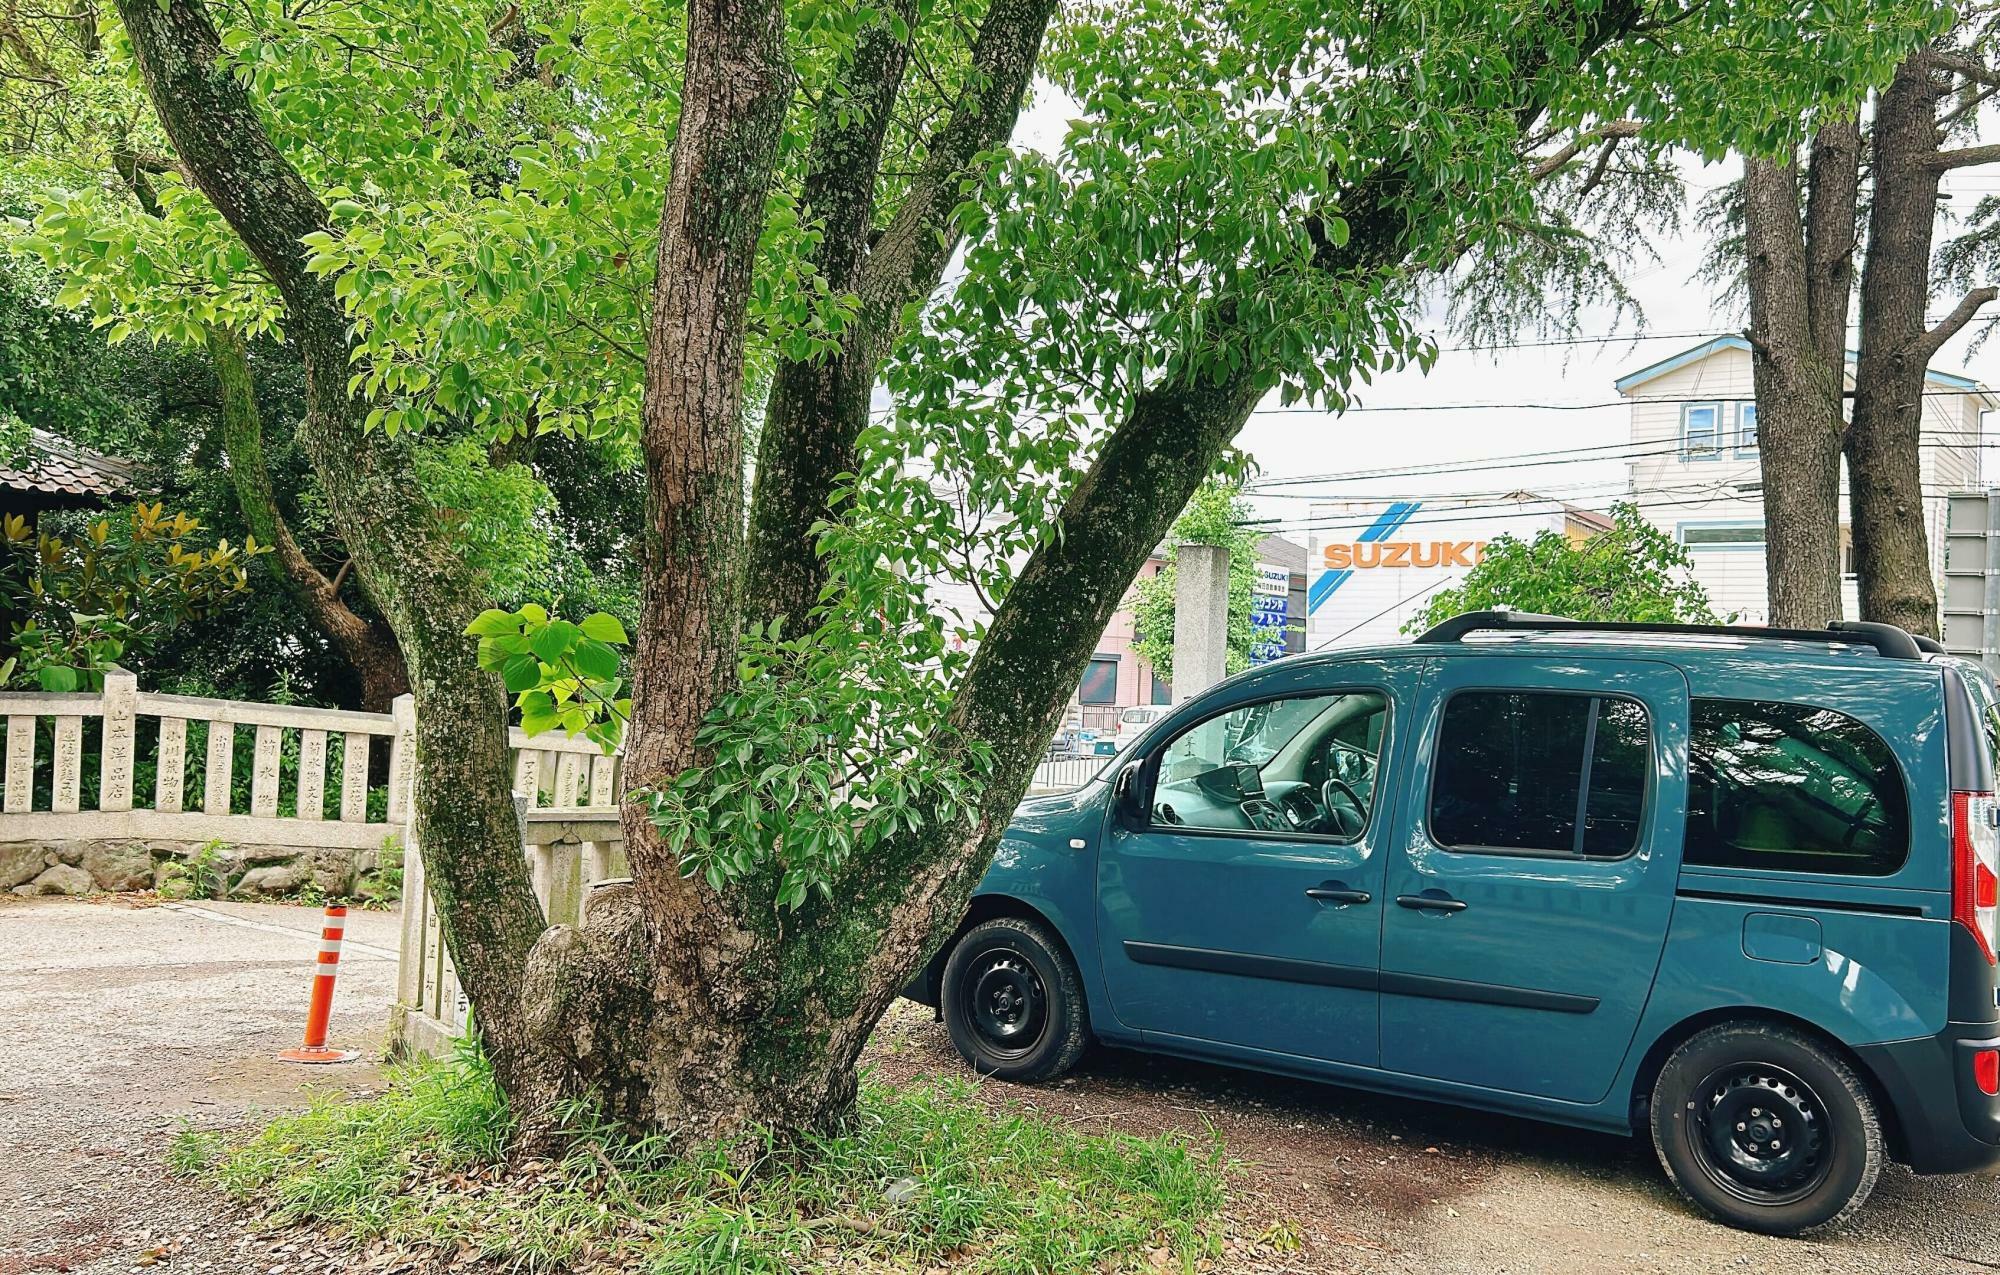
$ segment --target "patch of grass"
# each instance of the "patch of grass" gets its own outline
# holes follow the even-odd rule
[[[790,1154],[726,1155],[719,1151],[676,1154],[663,1139],[633,1139],[607,1128],[585,1128],[561,1162],[507,1163],[508,1118],[490,1075],[475,1056],[399,1069],[386,1095],[359,1103],[330,1096],[238,1143],[189,1130],[174,1144],[173,1169],[265,1210],[276,1224],[304,1223],[338,1231],[356,1243],[375,1240],[481,1257],[502,1270],[563,1270],[601,1260],[658,1275],[782,1275],[803,1270],[926,1271],[937,1265],[980,1275],[1049,1275],[1126,1270],[1189,1270],[1220,1251],[1224,1163],[1220,1143],[1078,1132],[1019,1112],[992,1110],[967,1080],[936,1080],[895,1088],[866,1081],[850,1131]]]

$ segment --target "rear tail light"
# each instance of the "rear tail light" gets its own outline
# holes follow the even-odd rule
[[[1996,919],[2000,919],[2000,830],[1995,824],[1996,800],[1991,792],[1953,792],[1952,797],[1952,917],[1972,932],[1989,964],[1996,964],[1995,947]]]
[[[1986,1049],[1977,1051],[1973,1055],[1973,1076],[1980,1091],[1989,1096],[2000,1096],[2000,1050]]]

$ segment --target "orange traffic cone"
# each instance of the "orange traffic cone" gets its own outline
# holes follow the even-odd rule
[[[344,905],[329,905],[325,908],[322,937],[315,965],[303,1046],[284,1050],[278,1056],[279,1060],[307,1064],[344,1063],[358,1059],[359,1051],[327,1048],[327,1040],[335,980],[347,909]]]

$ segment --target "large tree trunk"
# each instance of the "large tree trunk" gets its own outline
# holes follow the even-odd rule
[[[1872,128],[1871,171],[1873,186],[1867,257],[1862,271],[1859,348],[1853,418],[1847,437],[1852,525],[1862,618],[1895,624],[1922,635],[1939,636],[1938,602],[1925,517],[1920,441],[1928,365],[1943,343],[1996,294],[1992,289],[1975,290],[1937,326],[1926,328],[1937,195],[1944,170],[1982,157],[1966,151],[1941,160],[1942,135],[1936,115],[1952,78],[1933,49],[1923,49],[1904,61],[1879,99]]]
[[[241,336],[212,326],[207,333],[207,344],[219,385],[224,443],[232,483],[244,520],[252,534],[273,547],[274,569],[307,616],[355,672],[361,692],[361,707],[368,712],[388,712],[394,698],[410,690],[402,653],[393,633],[355,613],[339,596],[339,582],[324,575],[303,552],[280,510],[264,458],[261,422],[250,365]]]
[[[336,523],[370,595],[396,632],[408,660],[418,719],[414,822],[427,876],[461,983],[474,1003],[487,1052],[508,1095],[531,1109],[543,1105],[554,1076],[528,1040],[518,998],[520,973],[544,922],[531,885],[510,792],[507,704],[497,677],[476,667],[476,643],[463,632],[482,605],[484,591],[449,534],[449,523],[423,496],[412,461],[413,440],[364,430],[365,409],[346,392],[351,350],[347,320],[329,281],[306,272],[303,239],[328,227],[326,209],[271,142],[224,55],[201,0],[119,0],[118,6],[155,110],[194,183],[235,230],[284,297],[287,338],[302,352],[308,412],[299,433]]]
[[[1839,498],[1844,364],[1842,345],[1852,276],[1853,224],[1859,165],[1859,136],[1850,119],[1825,126],[1814,137],[1807,216],[1801,219],[1795,164],[1751,157],[1744,166],[1744,217],[1759,450],[1765,512],[1768,622],[1783,627],[1817,628],[1841,617]]]
[[[871,235],[884,136],[905,69],[907,46],[895,40],[886,18],[868,29],[859,41],[845,82],[866,88],[840,112],[822,109],[803,191],[808,212],[825,219],[815,265],[833,292],[854,292],[860,305],[832,355],[780,364],[770,392],[757,457],[746,572],[746,613],[757,622],[787,617],[795,630],[816,604],[827,577],[811,527],[838,517],[832,503],[839,479],[855,469],[857,440],[866,427],[878,369],[901,330],[907,306],[931,295],[962,235],[949,216],[975,156],[1007,140],[1017,119],[1047,25],[1055,12],[1055,0],[997,0],[988,9],[972,48],[957,107],[925,145],[926,164],[880,236]],[[885,12],[914,24],[917,5],[899,0]]]
[[[680,114],[662,220],[648,350],[642,441],[649,477],[645,564],[626,764],[628,786],[662,786],[701,760],[694,735],[732,676],[742,576],[743,400],[746,316],[765,204],[792,86],[780,0],[700,0],[690,6]],[[633,887],[593,896],[584,927],[554,929],[534,953],[528,994],[537,1038],[568,1059],[576,1077],[624,1120],[700,1139],[726,1138],[765,1122],[786,1129],[818,1128],[829,1098],[800,1091],[768,1029],[774,910],[686,875],[642,802],[630,802],[622,819]]]

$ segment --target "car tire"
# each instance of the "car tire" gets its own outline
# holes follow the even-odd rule
[[[1800,1031],[1770,1023],[1731,1023],[1705,1028],[1680,1045],[1662,1066],[1651,1097],[1651,1124],[1655,1148],[1668,1177],[1685,1196],[1721,1221],[1740,1228],[1782,1237],[1838,1226],[1862,1206],[1872,1190],[1885,1157],[1882,1122],[1870,1089],[1851,1064],[1830,1048]]]
[[[1060,1076],[1074,1065],[1088,1043],[1087,1014],[1078,970],[1059,940],[1043,926],[1026,918],[1002,917],[975,925],[955,943],[942,975],[940,1002],[948,1033],[961,1056],[981,1075],[1022,1083],[1036,1083]]]

